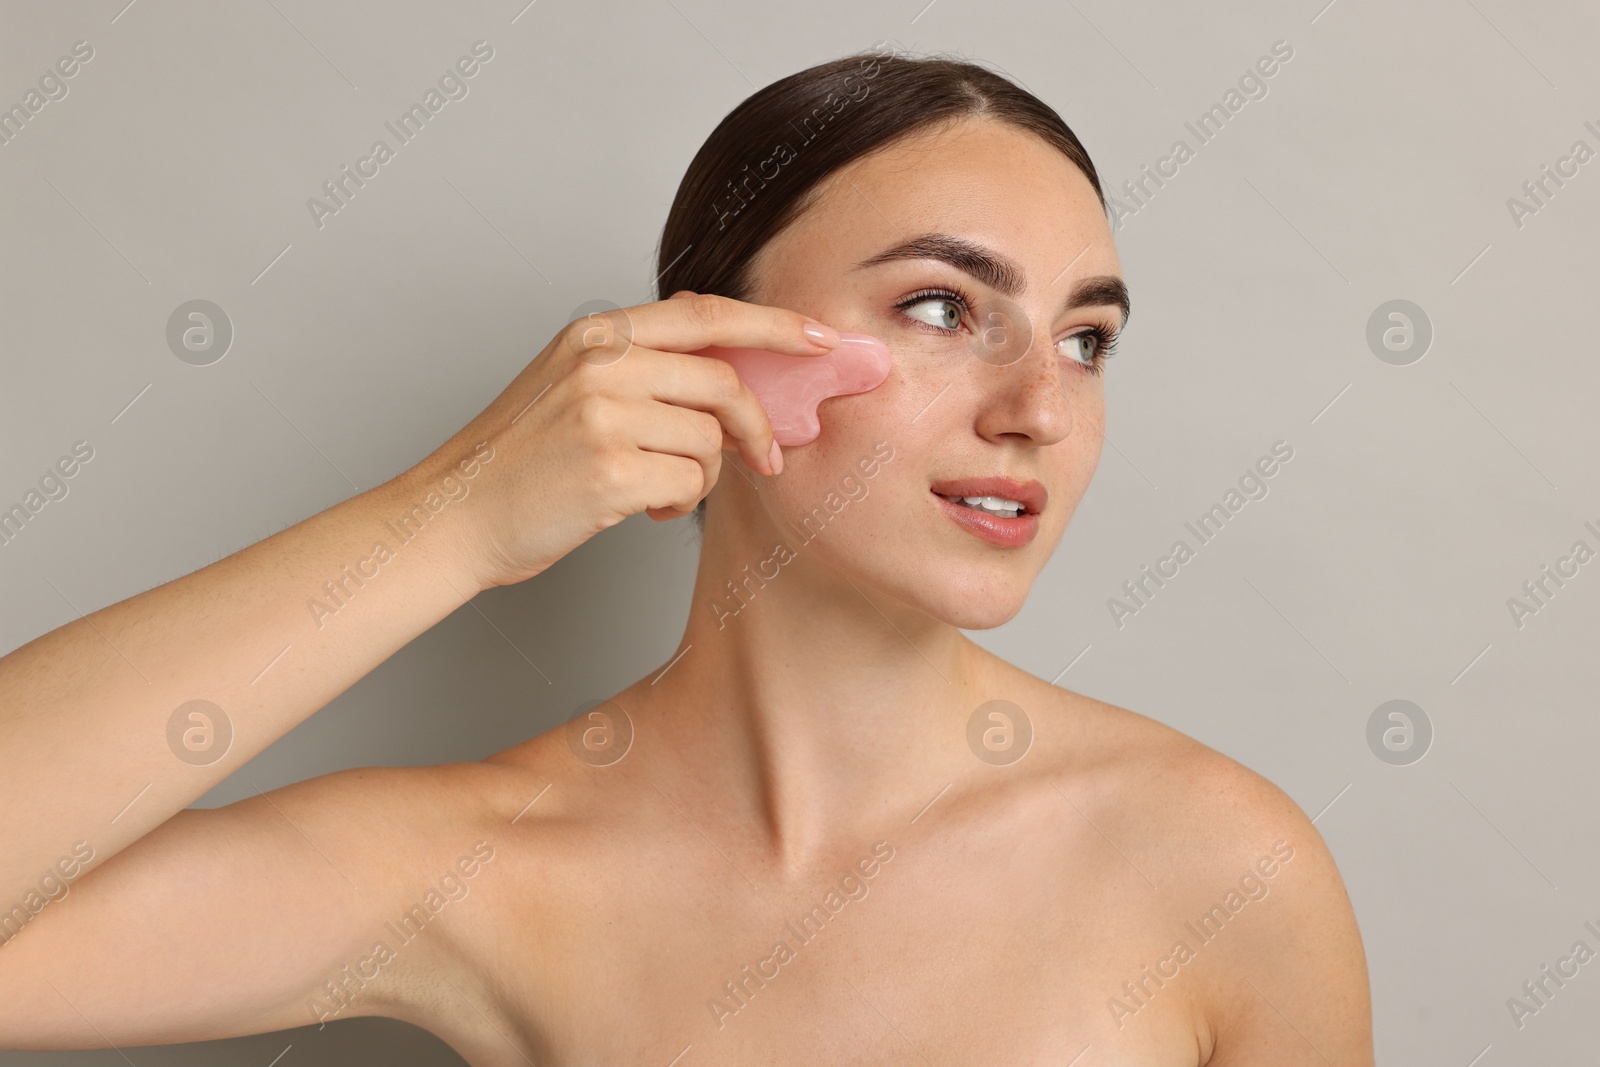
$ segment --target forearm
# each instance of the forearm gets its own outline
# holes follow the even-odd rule
[[[447,460],[433,460],[202,569],[61,626],[0,658],[0,808],[7,816],[0,846],[0,917],[57,869],[78,842],[86,842],[98,863],[182,809],[480,590],[461,553],[463,505],[438,488],[442,477],[453,474],[452,489],[472,485],[454,463],[472,458],[470,448]]]

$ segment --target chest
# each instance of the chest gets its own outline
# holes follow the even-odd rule
[[[495,986],[505,990],[501,1007],[546,1055],[540,1063],[775,1064],[1066,1064],[1090,1048],[1082,1064],[1194,1065],[1197,979],[1183,975],[1154,985],[1146,968],[1170,950],[1172,924],[1152,886],[1102,842],[1012,830],[1005,834],[883,840],[840,851],[837,863],[804,876],[776,879],[741,872],[730,857],[701,841],[634,843],[628,854],[586,858],[582,883],[540,877],[538,912],[503,916]]]

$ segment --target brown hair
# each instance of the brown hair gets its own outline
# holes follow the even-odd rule
[[[1096,171],[1083,145],[1054,109],[1004,76],[971,62],[939,56],[913,57],[889,49],[881,42],[870,50],[822,63],[781,79],[752,94],[726,115],[708,137],[687,168],[669,212],[658,248],[657,299],[683,289],[747,300],[752,289],[751,265],[762,248],[804,212],[828,174],[903,137],[967,118],[989,118],[1035,134],[1067,156],[1089,180],[1104,210],[1106,200]],[[704,500],[694,512],[698,523],[703,517]]]

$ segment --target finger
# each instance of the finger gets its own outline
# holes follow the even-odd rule
[[[679,291],[667,300],[627,308],[634,343],[651,349],[691,353],[710,346],[760,348],[798,356],[821,355],[838,344],[838,331],[796,311],[745,302],[717,295]],[[805,332],[808,325],[815,332],[814,338]]]
[[[682,456],[648,451],[636,452],[637,460],[641,465],[643,483],[649,487],[641,498],[645,510],[653,518],[662,521],[692,513],[702,493],[701,489],[704,483],[704,470],[697,461]]]
[[[649,373],[641,378],[655,399],[680,407],[707,413],[715,417],[726,437],[736,444],[747,466],[763,474],[772,474],[775,448],[769,416],[751,390],[740,379],[730,364],[718,359],[675,352],[648,352],[638,365],[648,366]]]
[[[714,486],[720,474],[722,463],[723,432],[719,422],[714,416],[704,412],[650,400],[646,407],[631,420],[635,428],[633,434],[636,447],[647,452],[679,456],[694,460],[702,470],[702,483],[699,492],[691,498],[679,502],[677,509],[683,513],[691,511]]]

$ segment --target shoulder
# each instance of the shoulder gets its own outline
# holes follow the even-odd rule
[[[1154,884],[1150,920],[1173,931],[1173,941],[1213,962],[1198,971],[1196,986],[1218,1064],[1239,1062],[1223,1054],[1247,1041],[1280,1053],[1280,1062],[1319,1061],[1322,1053],[1338,1062],[1371,1063],[1370,995],[1364,951],[1348,894],[1327,843],[1299,805],[1266,777],[1181,732],[1127,709],[1062,690],[1047,707],[1062,719],[1063,742],[1044,763],[1056,786]]]
[[[1244,764],[1161,722],[1128,709],[1062,690],[1051,710],[1064,720],[1060,742],[1044,762],[1056,786],[1097,822],[1119,829],[1143,858],[1146,876],[1179,894],[1202,894],[1236,885],[1241,878],[1272,879],[1274,888],[1296,885],[1296,896],[1324,904],[1345,894],[1327,843],[1298,804],[1281,788]]]
[[[1147,715],[1059,687],[1017,670],[1007,689],[1030,719],[1040,753],[1039,772],[1074,797],[1129,821],[1130,827],[1173,843],[1187,842],[1194,855],[1226,849],[1228,842],[1292,830],[1302,838],[1310,825],[1298,805],[1270,780],[1232,758]]]
[[[1016,686],[1017,701],[1030,715],[1041,757],[1038,771],[1088,813],[1096,812],[1126,827],[1139,840],[1171,857],[1173,872],[1232,862],[1282,839],[1313,852],[1326,849],[1304,812],[1282,789],[1253,769],[1152,717],[1046,683],[1029,675]]]

